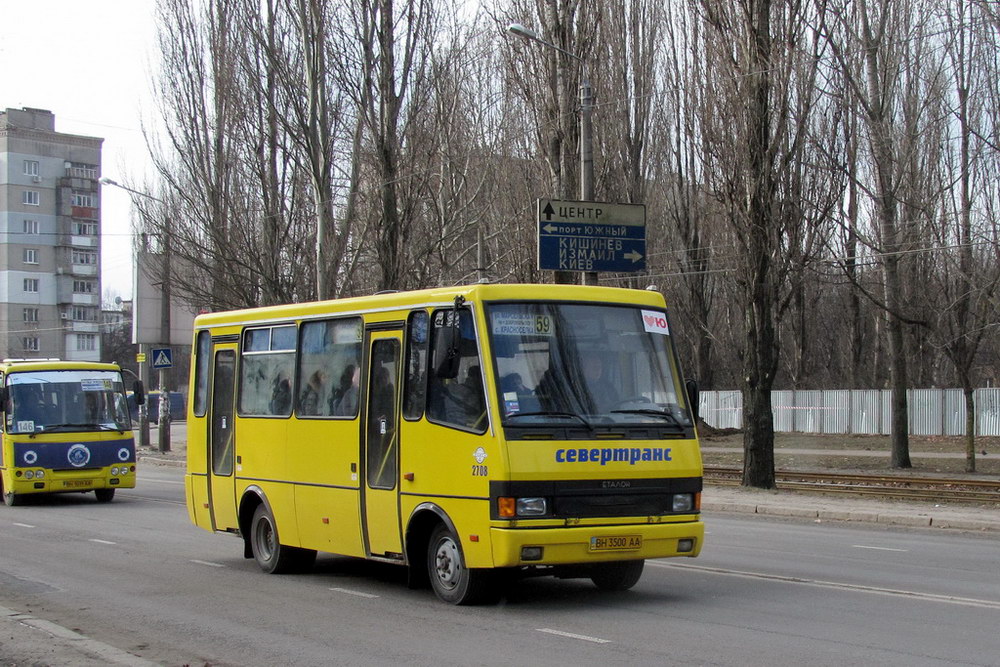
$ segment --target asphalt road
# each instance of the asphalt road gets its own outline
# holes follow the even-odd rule
[[[1000,651],[1000,551],[995,537],[953,532],[707,514],[707,540],[700,558],[649,562],[642,580],[630,593],[602,594],[587,580],[532,579],[513,584],[498,606],[458,608],[439,602],[429,590],[408,590],[401,569],[322,555],[313,575],[267,576],[242,555],[242,542],[231,536],[210,534],[188,523],[180,468],[143,466],[137,490],[121,490],[113,503],[101,505],[89,495],[55,496],[17,508],[0,507],[0,606],[51,623],[49,633],[9,621],[0,627],[0,664],[123,664],[147,662],[169,665],[343,665],[403,663],[413,665],[607,665],[611,664],[790,665],[996,665]],[[52,628],[61,628],[87,640],[60,653],[53,653]],[[27,656],[15,638],[33,637],[38,647]]]

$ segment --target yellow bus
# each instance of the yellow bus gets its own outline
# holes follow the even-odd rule
[[[0,472],[4,502],[9,506],[17,505],[30,494],[94,491],[98,502],[111,502],[117,488],[135,488],[136,455],[121,369],[115,364],[57,360],[4,359],[0,364],[0,402],[3,412]],[[141,383],[134,388],[141,395]]]
[[[465,604],[495,600],[503,576],[546,574],[590,578],[600,589],[626,590],[638,582],[646,558],[699,555],[705,531],[700,516],[702,466],[693,413],[698,387],[683,383],[662,295],[649,291],[561,285],[474,285],[206,314],[194,324],[185,485],[190,519],[199,527],[241,536],[245,555],[270,574],[310,569],[319,551],[407,566],[410,585],[428,585],[447,603]]]

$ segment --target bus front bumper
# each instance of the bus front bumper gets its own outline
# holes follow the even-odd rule
[[[33,476],[29,480],[23,472],[20,476],[12,475],[9,485],[5,483],[4,487],[6,491],[18,494],[84,492],[100,489],[135,488],[136,482],[136,473],[132,470],[124,475],[112,475],[107,471],[86,471],[58,472],[46,471],[41,479]]]
[[[493,567],[511,567],[537,565],[563,565],[595,563],[613,561],[673,557],[693,557],[699,555],[704,537],[704,523],[699,520],[671,523],[529,529],[521,528],[491,528]]]

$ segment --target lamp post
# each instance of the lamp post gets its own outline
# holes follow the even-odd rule
[[[593,135],[592,126],[593,96],[586,61],[578,55],[541,38],[537,33],[521,24],[514,23],[509,25],[508,30],[514,34],[560,52],[580,62],[581,66],[580,107],[580,163],[581,167],[580,184],[580,197],[582,201],[594,201]],[[584,272],[584,285],[598,285],[597,272]]]
[[[164,234],[161,285],[161,323],[160,337],[163,344],[170,347],[170,243],[169,234]],[[160,393],[158,409],[158,451],[163,452],[170,451],[170,399],[167,384],[167,369],[161,367],[159,371],[159,383]],[[149,432],[148,405],[139,406],[139,418],[140,424],[139,447],[145,447],[150,445]],[[107,177],[102,177],[98,180],[101,184],[120,188],[136,196],[143,197],[164,204],[163,200],[143,192],[127,187]],[[146,369],[145,362],[139,361],[139,377],[146,383]],[[140,301],[137,294],[132,317],[138,318]],[[145,358],[146,350],[140,341],[139,346],[140,358]],[[142,267],[137,264],[136,270],[141,271]]]

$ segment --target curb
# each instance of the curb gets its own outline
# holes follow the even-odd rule
[[[944,517],[922,514],[881,513],[869,511],[836,510],[796,507],[785,505],[762,504],[728,501],[717,502],[703,501],[701,510],[709,511],[824,520],[833,520],[851,522],[863,522],[912,527],[930,527],[934,528],[986,532],[1000,531],[1000,521],[996,520]]]

